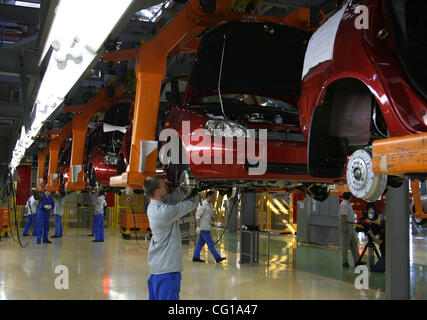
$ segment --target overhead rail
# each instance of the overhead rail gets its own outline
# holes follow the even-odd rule
[[[232,20],[245,21],[261,21],[287,25],[306,30],[314,30],[327,19],[323,14],[321,21],[312,26],[311,8],[302,8],[294,10],[291,14],[282,18],[238,12],[231,12],[231,0],[208,0],[204,1],[194,0],[189,0],[171,22],[167,25],[150,41],[144,42],[138,50],[137,59],[138,63],[135,68],[135,72],[137,80],[129,168],[122,175],[109,178],[111,187],[126,187],[134,189],[142,189],[142,184],[146,177],[156,174],[157,153],[156,130],[158,114],[161,83],[166,73],[166,67],[167,57],[172,54],[177,54],[188,51],[189,47],[194,46],[194,39],[207,28],[211,28],[223,22]]]

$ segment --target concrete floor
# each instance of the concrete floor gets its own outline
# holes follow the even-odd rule
[[[22,240],[30,243],[23,249],[10,238],[3,238],[0,242],[0,299],[148,299],[147,281],[149,274],[147,260],[148,240],[123,240],[119,234],[111,235],[107,230],[104,243],[92,243],[87,231],[67,231],[63,239],[52,239],[53,244],[36,245],[34,237],[26,237]],[[217,247],[223,256],[228,259],[217,265],[205,246],[200,258],[207,260],[204,264],[191,262],[194,244],[183,245],[184,271],[182,275],[181,300],[200,299],[204,300],[235,299],[261,300],[308,299],[385,299],[385,274],[370,274],[370,290],[357,290],[354,285],[355,274],[353,268],[342,270],[339,251],[333,248],[324,248],[308,245],[297,245],[294,237],[281,235],[272,237],[270,266],[266,265],[266,258],[260,256],[260,264],[239,264],[239,234],[227,234]],[[423,239],[411,238],[411,299],[427,299],[427,249],[427,234]],[[55,274],[55,268],[59,265],[67,266],[69,273],[69,289],[55,289],[55,279],[62,274]],[[266,253],[266,240],[261,237],[260,244],[261,252]],[[223,231],[214,231],[214,240]]]

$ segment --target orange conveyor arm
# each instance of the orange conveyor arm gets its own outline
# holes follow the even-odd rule
[[[37,173],[36,190],[40,192],[44,191],[45,184],[44,179],[44,175],[45,167],[46,157],[50,149],[46,147],[43,151],[38,154],[38,164]]]
[[[76,114],[73,118],[72,123],[72,146],[70,168],[70,177],[65,186],[66,191],[81,191],[85,189],[83,165],[84,155],[85,141],[88,128],[88,121],[96,112],[104,112],[116,104],[125,94],[124,89],[116,87],[114,88],[104,87],[101,91],[86,104],[81,113]],[[114,89],[114,93],[109,95],[109,90]]]
[[[403,176],[406,174],[415,174],[419,173],[423,174],[427,172],[427,133],[422,133],[400,137],[391,138],[374,141],[372,152],[373,160],[372,164],[374,174],[389,174],[399,176]]]
[[[206,13],[198,0],[189,0],[172,21],[167,25],[150,41],[144,42],[139,50],[130,52],[130,56],[136,54],[139,61],[135,68],[137,81],[130,157],[129,170],[121,175],[110,178],[110,186],[119,187],[129,187],[135,189],[142,189],[142,184],[146,177],[156,174],[157,150],[151,152],[144,149],[144,142],[152,142],[156,140],[156,131],[161,83],[165,75],[167,58],[171,53],[178,54],[182,50],[187,52],[195,37],[208,27],[213,27],[222,22],[233,20],[253,20],[286,24],[305,29],[311,30],[309,8],[296,9],[300,14],[295,13],[290,17],[281,18],[256,15],[230,11],[232,3],[228,0],[216,0],[215,13]],[[108,53],[103,61],[108,60]],[[116,55],[110,59],[118,59]]]
[[[411,181],[411,188],[414,202],[415,210],[414,217],[420,219],[427,219],[427,214],[424,213],[421,201],[421,199],[419,187],[419,181],[418,179],[414,179],[412,180]]]
[[[46,190],[51,192],[55,192],[59,189],[58,176],[58,160],[60,148],[62,144],[66,138],[72,135],[72,124],[70,121],[64,128],[59,131],[57,137],[51,140],[49,144],[49,162],[48,179],[47,183]]]

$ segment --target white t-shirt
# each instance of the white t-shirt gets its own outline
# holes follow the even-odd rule
[[[200,230],[210,231],[212,222],[212,219],[214,215],[213,209],[213,205],[208,203],[205,199],[200,206],[198,206],[196,213],[196,219],[200,219]]]
[[[347,218],[347,222],[350,223],[354,223],[355,221],[355,214],[349,201],[345,200],[343,200],[340,205],[339,210],[339,217],[341,222],[341,216],[346,216]]]
[[[62,197],[61,196],[59,197],[55,196],[54,198],[53,196],[55,206],[54,207],[54,214],[61,216],[63,216],[64,211],[65,197],[66,196]]]
[[[35,196],[31,196],[28,200],[26,206],[27,210],[27,214],[25,215],[33,215],[37,213],[37,202],[34,197]]]

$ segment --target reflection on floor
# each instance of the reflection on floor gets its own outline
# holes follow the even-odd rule
[[[54,239],[52,244],[37,245],[34,238],[23,238],[31,243],[23,250],[12,238],[4,238],[0,243],[0,299],[148,299],[147,281],[149,274],[147,262],[147,251],[150,240],[123,240],[119,234],[111,235],[106,231],[105,243],[92,243],[92,238],[87,236],[88,231],[68,231],[63,239]],[[385,274],[370,274],[370,290],[357,290],[353,282],[357,276],[353,268],[342,270],[339,251],[332,249],[306,245],[298,246],[294,237],[283,235],[272,237],[270,262],[267,266],[267,257],[261,256],[259,264],[243,264],[239,262],[240,234],[226,233],[222,241],[217,246],[219,252],[228,259],[217,265],[205,246],[200,257],[206,260],[204,264],[191,262],[194,244],[183,245],[184,272],[182,276],[181,299],[189,300],[194,299],[379,299],[385,299],[384,285],[385,281]],[[411,294],[414,299],[427,299],[426,283],[427,257],[425,251],[427,243],[426,239],[411,239]],[[55,270],[58,265],[67,266],[69,274],[69,290],[59,290],[55,288],[55,281],[65,284],[56,278],[63,275],[63,271]],[[260,243],[260,253],[267,253],[267,241],[261,236]],[[219,230],[213,232],[214,240],[223,232]]]

